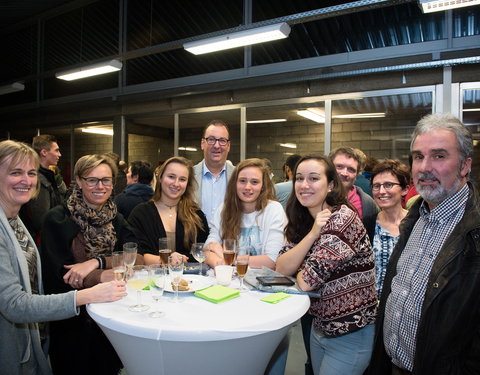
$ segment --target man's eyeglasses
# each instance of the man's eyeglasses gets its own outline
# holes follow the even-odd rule
[[[95,187],[100,182],[102,182],[103,186],[107,187],[111,187],[113,183],[113,177],[106,177],[102,178],[88,177],[87,178],[81,177],[86,183],[88,187]]]
[[[212,136],[210,137],[203,138],[209,146],[210,145],[215,145],[216,142],[218,142],[220,146],[225,146],[228,144],[229,140],[230,139],[222,138],[216,138]]]
[[[372,185],[372,191],[379,191],[382,186],[383,186],[385,190],[391,190],[394,186],[398,185],[402,185],[400,183],[386,182],[382,184],[377,183],[373,184]]]

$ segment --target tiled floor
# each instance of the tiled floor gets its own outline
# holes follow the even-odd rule
[[[290,343],[286,367],[284,375],[300,375],[304,374],[304,364],[306,360],[306,354],[303,342],[300,321],[297,321],[291,329]],[[126,371],[122,369],[120,375],[128,375]]]

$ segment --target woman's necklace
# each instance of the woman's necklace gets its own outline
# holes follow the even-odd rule
[[[168,208],[167,214],[169,218],[173,218],[176,213],[176,208],[178,204],[172,205],[168,205],[165,203],[161,201],[159,201],[160,204]]]

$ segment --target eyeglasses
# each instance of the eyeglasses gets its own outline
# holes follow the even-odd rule
[[[225,146],[228,144],[229,140],[230,139],[222,138],[216,138],[212,136],[210,137],[202,138],[205,140],[208,145],[215,145],[215,144],[218,140],[219,145],[221,146]]]
[[[402,185],[400,183],[386,182],[382,184],[374,183],[376,184],[372,184],[372,191],[379,191],[382,186],[383,186],[385,190],[391,190],[394,186],[398,185]]]
[[[106,177],[102,178],[88,177],[87,178],[81,177],[86,183],[88,187],[93,187],[97,186],[100,181],[105,187],[111,187],[113,183],[113,177]]]

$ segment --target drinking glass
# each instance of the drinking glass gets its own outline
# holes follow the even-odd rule
[[[248,288],[245,287],[243,281],[245,274],[247,273],[251,249],[248,245],[243,247],[239,247],[237,250],[235,262],[238,277],[240,281],[240,285],[239,290],[242,292],[248,291]]]
[[[136,265],[131,268],[131,273],[128,277],[127,285],[133,289],[137,290],[137,302],[135,305],[131,305],[129,308],[130,311],[139,312],[147,310],[150,306],[142,304],[141,295],[142,290],[149,285],[150,281],[148,267],[143,265]]]
[[[204,243],[194,243],[191,248],[191,253],[194,258],[200,263],[199,271],[199,275],[202,275],[202,265],[206,258],[206,255],[204,251]]]
[[[157,318],[161,317],[165,315],[165,312],[159,311],[158,307],[158,303],[163,296],[166,280],[166,267],[162,264],[152,264],[149,266],[150,280],[150,289],[152,298],[157,302],[155,311],[151,312],[149,315],[150,317]]]
[[[184,267],[183,260],[180,256],[176,255],[172,255],[168,257],[168,265],[170,278],[174,287],[174,302],[178,302],[178,286],[183,274]]]
[[[237,243],[235,239],[224,239],[223,242],[223,253],[225,264],[231,266],[233,265],[236,251]]]
[[[138,247],[136,243],[132,242],[128,242],[123,245],[124,259],[124,263],[126,268],[126,272],[127,276],[131,272],[132,268],[135,263],[136,260],[137,250]]]
[[[159,238],[159,245],[158,249],[159,249],[160,262],[164,264],[166,266],[168,266],[168,257],[171,255],[172,251],[168,243],[168,239],[165,237],[161,237],[163,238]]]
[[[124,255],[123,251],[115,251],[117,252],[113,252],[111,258],[113,274],[114,274],[114,279],[120,281],[120,280],[124,280],[125,276],[126,267],[124,261]]]

